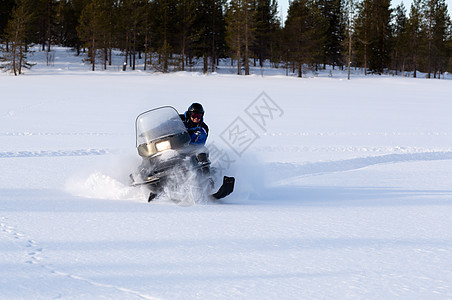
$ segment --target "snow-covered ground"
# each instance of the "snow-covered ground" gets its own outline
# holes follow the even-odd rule
[[[349,82],[345,73],[335,70],[330,78],[328,70],[302,79],[284,76],[284,70],[265,70],[264,74],[281,73],[262,77],[259,68],[252,77],[236,76],[225,67],[216,74],[185,73],[159,74],[141,71],[119,72],[115,70],[92,72],[67,50],[60,48],[55,53],[53,65],[45,66],[43,53],[35,52],[36,60],[41,62],[23,76],[0,75],[1,100],[0,105],[0,299],[395,299],[450,299],[452,293],[452,81],[417,79],[384,76],[367,78],[355,73]],[[134,120],[140,112],[162,105],[172,105],[181,112],[193,101],[200,101],[207,111],[205,118],[210,128],[208,144],[215,165],[237,180],[235,193],[219,202],[182,206],[169,202],[148,203],[141,189],[128,187],[128,176],[140,162],[135,147]]]

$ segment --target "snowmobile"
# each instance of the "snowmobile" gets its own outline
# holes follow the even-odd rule
[[[136,119],[135,125],[136,129],[136,147],[139,155],[142,159],[142,163],[134,174],[130,174],[131,186],[145,186],[149,192],[148,203],[160,195],[165,194],[172,200],[180,203],[189,197],[191,202],[196,202],[194,198],[207,196],[214,199],[224,198],[233,192],[235,181],[234,177],[224,176],[222,185],[217,192],[213,193],[215,185],[214,177],[214,171],[211,166],[208,149],[204,146],[190,144],[191,138],[176,109],[170,106],[164,106],[141,113]]]

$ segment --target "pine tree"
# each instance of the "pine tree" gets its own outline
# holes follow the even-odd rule
[[[122,71],[126,71],[129,61],[130,48],[131,38],[130,34],[131,34],[130,26],[131,22],[131,2],[128,0],[120,0],[115,3],[114,9],[114,36],[115,46],[121,50],[124,57],[124,61],[122,67]]]
[[[60,9],[61,13],[60,26],[58,33],[59,37],[57,41],[61,43],[62,45],[75,48],[77,52],[77,56],[79,55],[82,47],[82,42],[79,37],[77,30],[79,23],[80,18],[82,11],[86,5],[89,0],[69,0],[67,1],[60,1]]]
[[[176,37],[175,32],[176,32],[175,27],[177,23],[176,16],[176,4],[175,0],[156,0],[152,3],[153,19],[152,28],[154,37],[153,42],[159,56],[159,62],[153,65],[163,72],[168,72],[170,64],[170,57],[174,49]]]
[[[187,53],[192,53],[192,48],[191,50],[193,39],[193,26],[196,20],[196,0],[181,0],[176,3],[176,7],[177,19],[180,21],[176,23],[177,42],[180,55],[180,62],[181,70],[185,71]]]
[[[41,44],[41,50],[44,51],[50,52],[51,43],[54,36],[55,31],[56,19],[56,14],[57,2],[54,0],[35,0],[29,2],[29,9],[34,12],[33,37],[33,41],[38,44]]]
[[[448,71],[446,72],[452,73],[452,28],[448,30],[450,31],[448,39],[446,43],[446,48],[448,60],[446,70]]]
[[[271,28],[270,33],[271,31],[269,50],[269,58],[274,67],[278,68],[280,63],[282,62],[283,57],[284,53],[283,36],[282,32],[283,30],[281,23],[280,17],[275,17],[272,21],[270,25]],[[276,16],[278,12],[278,9],[276,5],[272,5],[272,10],[274,15]]]
[[[101,46],[103,50],[102,51],[103,57],[102,55],[104,69],[107,69],[107,61],[111,67],[112,61],[113,39],[113,34],[115,19],[115,11],[114,0],[103,0],[101,7],[103,11],[103,15],[104,19],[101,20],[102,26],[102,36],[101,40],[102,42]]]
[[[367,75],[368,63],[368,55],[371,45],[374,41],[372,40],[371,33],[371,26],[372,4],[371,0],[364,0],[357,5],[357,9],[358,13],[354,21],[355,27],[354,34],[355,32],[354,48],[357,54],[357,63],[364,68],[364,74]]]
[[[245,75],[249,75],[249,61],[251,52],[250,48],[255,38],[255,13],[253,10],[253,3],[249,0],[232,0],[230,3],[227,15],[227,41],[230,48],[235,51],[237,60],[237,74],[241,74],[241,61],[243,57],[243,64],[245,71]]]
[[[131,64],[132,70],[136,70],[136,59],[137,53],[141,47],[140,46],[143,42],[141,38],[142,36],[141,31],[142,25],[146,19],[146,11],[147,7],[146,4],[146,0],[133,0],[131,3],[131,8],[132,8],[130,28],[131,32]]]
[[[16,76],[23,73],[23,68],[29,69],[33,66],[27,60],[28,49],[27,36],[29,35],[30,25],[33,20],[33,16],[27,9],[28,5],[25,0],[16,0],[16,7],[12,10],[11,18],[8,22],[4,32],[5,40],[9,45],[8,49],[2,49],[3,54],[0,58],[1,68],[7,71],[12,71]]]
[[[255,4],[255,15],[254,13],[255,18],[254,22],[255,26],[254,37],[254,42],[251,48],[254,54],[254,57],[258,59],[260,67],[263,67],[263,63],[266,59],[270,59],[271,57],[272,50],[275,46],[275,34],[278,29],[279,25],[279,21],[277,16],[278,10],[277,2],[274,0],[257,0]]]
[[[390,0],[364,0],[360,5],[356,31],[357,35],[357,39],[361,45],[357,44],[358,48],[362,54],[365,73],[368,67],[370,71],[381,74],[385,68],[389,67],[390,60],[392,32],[391,27],[391,15]]]
[[[432,41],[433,45],[434,72],[434,76],[436,79],[436,73],[438,73],[438,78],[440,78],[440,74],[446,71],[449,60],[452,59],[452,48],[449,47],[452,42],[452,24],[450,16],[448,13],[448,8],[444,0],[438,0],[437,7],[435,15],[435,25],[433,29],[433,36]]]
[[[148,63],[149,61],[151,64],[152,53],[151,47],[152,31],[152,22],[151,3],[147,2],[143,4],[143,21],[140,28],[140,33],[141,31],[144,37],[143,45],[144,57],[144,69],[146,72]]]
[[[2,0],[0,3],[0,37],[3,36],[5,28],[6,28],[9,18],[10,19],[12,11],[15,5],[15,0]]]
[[[311,66],[320,60],[321,53],[320,49],[324,42],[324,35],[320,13],[315,3],[310,0],[296,0],[290,4],[287,18],[284,29],[285,43],[288,55],[287,59],[293,63],[294,68],[297,68],[298,72],[298,77],[302,77],[303,67],[304,63]]]
[[[203,57],[203,72],[206,73],[209,69],[209,57],[210,59],[210,68],[213,73],[216,70],[219,59],[225,52],[225,46],[226,26],[224,12],[224,8],[226,4],[226,0],[202,0],[197,2],[197,9],[196,20],[193,26],[193,48],[196,57]]]
[[[407,31],[407,35],[408,43],[410,51],[410,59],[413,73],[413,77],[416,78],[417,74],[418,67],[420,54],[424,51],[423,46],[424,35],[422,14],[421,13],[421,4],[420,0],[414,0],[411,6],[410,11],[408,22]]]
[[[343,9],[343,5],[344,1],[340,0],[321,0],[319,3],[321,8],[320,11],[323,21],[325,37],[322,54],[322,61],[324,65],[328,64],[332,65],[334,70],[334,66],[343,64],[343,49],[342,45],[344,40],[345,21]]]
[[[243,27],[242,4],[241,0],[237,1],[231,1],[227,9],[226,23],[227,25],[226,29],[227,33],[226,39],[228,47],[235,53],[235,58],[237,61],[237,75],[241,75],[241,60],[243,39],[242,37],[243,31]]]
[[[408,25],[408,19],[406,15],[406,11],[405,7],[402,3],[396,7],[395,12],[394,35],[394,49],[393,56],[394,68],[397,76],[399,70],[404,74],[406,60],[409,52],[408,43],[407,29]]]
[[[392,9],[390,8],[390,4],[391,0],[374,0],[374,4],[373,27],[373,33],[375,37],[376,42],[372,50],[372,54],[370,62],[370,67],[374,72],[381,73],[390,66],[390,54],[392,50],[391,40],[392,36],[391,19]]]
[[[355,19],[356,3],[352,0],[345,0],[344,6],[344,10],[346,22],[345,29],[347,37],[347,44],[346,48],[348,49],[347,60],[348,81],[349,80],[350,80],[351,71],[352,53],[352,40],[353,34],[355,27]]]
[[[105,25],[104,21],[106,18],[104,9],[103,4],[103,0],[91,0],[84,8],[80,17],[79,25],[77,28],[80,40],[83,41],[89,50],[88,55],[88,60],[92,66],[92,71],[95,71],[96,59],[97,55],[99,51],[104,51]],[[105,58],[105,55],[101,56]]]
[[[427,50],[428,48],[427,78],[431,78],[431,74],[433,71],[435,79],[437,72],[441,73],[444,69],[446,57],[446,46],[447,34],[450,21],[450,18],[447,12],[447,6],[444,0],[424,0],[422,7],[424,14],[424,19],[425,19],[428,41]]]

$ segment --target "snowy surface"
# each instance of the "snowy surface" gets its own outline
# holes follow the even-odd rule
[[[349,82],[346,74],[336,69],[329,78],[329,70],[302,79],[284,76],[284,70],[264,70],[269,76],[234,76],[227,67],[207,76],[197,73],[158,74],[140,71],[122,73],[115,70],[93,73],[66,49],[58,49],[52,66],[46,66],[41,52],[34,53],[39,64],[22,77],[0,75],[1,102],[0,109],[0,299],[392,299],[452,299],[452,83],[450,75],[444,81],[395,77],[364,77],[355,73]],[[181,112],[193,101],[200,101],[206,108],[206,121],[210,127],[209,148],[223,151],[216,164],[238,180],[235,192],[220,202],[181,206],[168,201],[148,204],[143,190],[128,186],[128,175],[141,163],[135,148],[134,120],[140,112],[159,106],[172,105]],[[248,113],[260,103],[263,91],[273,101],[273,113],[262,127]],[[245,125],[254,139],[248,144],[226,139],[236,124]]]

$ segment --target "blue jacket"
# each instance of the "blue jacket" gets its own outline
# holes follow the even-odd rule
[[[190,144],[200,145],[204,145],[206,142],[209,130],[207,125],[201,119],[201,122],[197,124],[192,122],[190,119],[185,116],[187,116],[187,112],[184,113],[184,114],[180,116],[186,127],[191,139]]]

